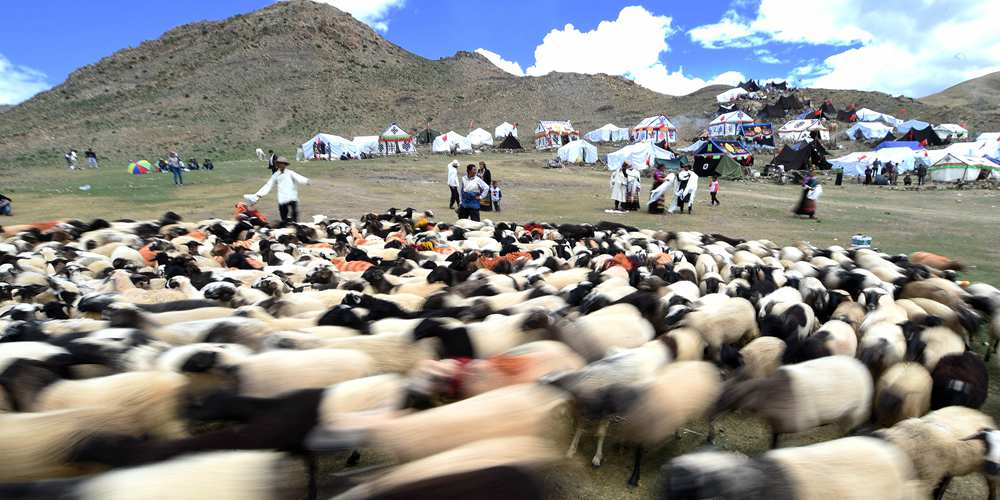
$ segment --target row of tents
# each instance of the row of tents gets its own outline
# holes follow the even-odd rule
[[[931,180],[940,182],[969,181],[984,177],[1000,178],[1000,143],[997,139],[1000,134],[982,134],[973,142],[960,142],[951,144],[942,149],[927,150],[922,143],[914,141],[884,141],[877,146],[874,151],[853,153],[830,160],[834,169],[843,171],[845,175],[860,177],[877,161],[881,164],[892,162],[900,173],[910,172],[922,165],[927,167]]]
[[[498,147],[502,149],[523,149],[517,139],[517,125],[505,122],[495,128],[493,135],[480,127],[463,136],[453,131],[441,135],[429,128],[410,134],[394,122],[382,134],[375,136],[357,136],[350,140],[333,134],[318,133],[301,145],[303,160],[325,159],[358,158],[365,156],[409,154],[417,153],[417,144],[430,144],[433,152],[470,152],[475,148],[495,146],[495,139],[500,139]]]

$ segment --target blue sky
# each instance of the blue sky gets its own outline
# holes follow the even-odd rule
[[[921,96],[1000,68],[1000,36],[988,20],[1000,18],[1000,2],[984,0],[879,0],[814,0],[596,1],[577,2],[569,9],[565,1],[547,0],[483,2],[460,0],[324,0],[354,14],[393,42],[424,57],[440,58],[462,50],[486,49],[482,53],[511,73],[537,75],[552,71],[620,74],[658,92],[680,95],[710,83],[734,83],[741,78],[790,79],[803,85],[871,90]],[[216,20],[269,5],[268,0],[192,0],[102,1],[52,0],[44,2],[15,1],[3,6],[6,21],[0,33],[0,103],[14,103],[58,83],[77,67],[95,62],[121,48],[137,45],[178,25],[199,20]]]

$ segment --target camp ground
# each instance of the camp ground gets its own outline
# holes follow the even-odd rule
[[[604,143],[625,142],[629,141],[630,137],[629,129],[620,127],[611,123],[608,123],[601,127],[588,132],[584,135],[585,139],[593,143]]]

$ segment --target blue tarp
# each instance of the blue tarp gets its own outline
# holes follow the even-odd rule
[[[883,141],[876,146],[874,150],[879,150],[884,148],[895,147],[905,147],[909,148],[913,150],[921,150],[925,148],[917,141]]]

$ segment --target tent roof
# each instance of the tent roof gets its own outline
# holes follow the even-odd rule
[[[715,125],[727,123],[753,123],[754,119],[742,111],[737,111],[739,110],[720,115],[710,122],[710,125]]]
[[[896,126],[896,131],[902,134],[904,134],[912,129],[922,130],[930,126],[929,123],[914,119],[910,119],[901,123]]]
[[[994,132],[988,133],[981,133],[976,139],[977,142],[996,141],[1000,141],[1000,133]]]
[[[801,141],[796,143],[785,145],[771,161],[771,165],[784,165],[787,170],[802,170],[807,169],[811,165],[815,165],[824,164],[826,161],[824,157],[826,152],[820,145],[812,141]]]
[[[879,150],[887,148],[894,148],[901,147],[908,148],[914,150],[920,150],[924,149],[919,142],[913,141],[890,141],[889,140],[880,142],[876,147],[875,150]]]
[[[894,116],[882,113],[866,108],[861,108],[854,112],[857,117],[858,121],[865,122],[883,122],[892,126],[896,126],[902,123],[902,121],[894,117]]]
[[[716,97],[717,102],[722,103],[729,102],[735,100],[741,96],[748,94],[748,91],[740,87],[736,87],[719,94]]]
[[[550,130],[562,133],[577,132],[569,120],[553,120],[549,121],[545,120],[539,120],[539,126],[546,130]]]
[[[613,170],[618,168],[627,160],[633,167],[641,170],[653,165],[658,160],[669,160],[675,157],[673,153],[657,146],[650,142],[641,142],[626,146],[614,152],[608,154],[607,159],[609,170]]]
[[[387,128],[380,136],[381,139],[386,140],[406,139],[412,137],[396,123],[391,123]]]
[[[696,155],[716,155],[723,154],[731,156],[742,156],[750,154],[738,140],[725,140],[713,138],[706,141],[699,141],[694,144],[699,147],[692,153]],[[687,151],[690,147],[683,150]]]
[[[638,123],[633,129],[677,129],[675,127],[666,115],[658,115],[645,118]]]
[[[984,169],[984,168],[1000,170],[1000,165],[987,158],[962,155],[953,153],[946,153],[943,157],[934,162],[930,168],[944,168],[952,166],[959,166]]]
[[[800,132],[814,130],[828,130],[826,126],[818,119],[798,119],[787,122],[778,129],[779,133],[787,133]]]

